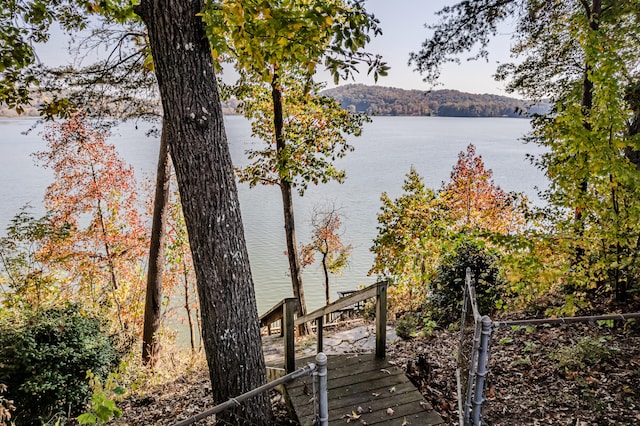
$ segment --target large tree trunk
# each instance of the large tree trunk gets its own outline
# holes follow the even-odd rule
[[[287,252],[288,257],[294,297],[298,300],[299,304],[298,309],[298,315],[305,315],[307,312],[306,303],[302,281],[302,275],[296,240],[295,224],[291,184],[289,180],[289,173],[287,165],[284,158],[281,158],[282,154],[286,147],[286,143],[283,133],[283,117],[282,94],[278,86],[278,78],[277,73],[275,73],[272,82],[272,97],[274,112],[274,133],[276,141],[277,163],[278,163],[279,181],[283,203],[285,233]],[[300,334],[307,334],[308,331],[306,323],[299,328]]]
[[[161,95],[170,151],[177,179],[197,279],[203,338],[212,384],[213,399],[217,404],[266,383],[266,372],[262,350],[255,296],[241,218],[236,186],[228,146],[210,49],[201,20],[197,15],[203,8],[203,0],[143,0],[136,10],[147,25],[153,58]],[[262,394],[246,404],[226,411],[218,417],[225,424],[272,425],[272,415],[268,395]]]
[[[164,266],[164,245],[166,233],[166,223],[169,200],[170,176],[171,166],[167,138],[167,132],[163,124],[157,169],[156,186],[153,209],[153,213],[147,277],[143,335],[142,358],[145,365],[155,366],[160,347],[155,337],[160,325],[162,298],[162,281]]]

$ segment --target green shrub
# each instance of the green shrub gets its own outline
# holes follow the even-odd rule
[[[442,327],[459,321],[462,309],[463,293],[467,267],[471,268],[472,276],[475,280],[475,287],[479,310],[481,315],[490,315],[496,308],[497,302],[501,300],[501,296],[504,283],[498,268],[497,255],[484,248],[478,243],[464,240],[456,248],[453,253],[445,256],[437,269],[437,273],[433,283],[433,287],[428,298],[428,306],[432,316]]]
[[[91,393],[86,374],[89,369],[98,377],[105,378],[118,359],[111,340],[101,329],[101,320],[88,314],[75,304],[60,308],[43,309],[33,312],[14,313],[0,319],[0,382],[8,386],[6,398],[13,400],[16,407],[14,418],[17,425],[38,425],[58,414],[73,415],[81,413]]]
[[[608,339],[605,337],[596,338],[592,337],[586,337],[581,339],[574,345],[562,347],[556,352],[554,356],[559,366],[568,371],[580,371],[590,366],[594,366],[599,364],[608,362],[614,355],[617,349],[609,347],[607,343]]]
[[[407,313],[397,320],[395,325],[396,331],[396,335],[401,338],[405,340],[416,336],[418,324],[419,323],[416,314],[412,313]]]

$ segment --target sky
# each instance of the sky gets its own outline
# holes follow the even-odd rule
[[[434,14],[444,6],[456,4],[458,1],[434,0],[366,0],[366,8],[380,20],[383,35],[372,40],[368,48],[369,51],[381,54],[391,67],[389,75],[379,80],[380,85],[410,89],[428,90],[432,87],[422,81],[422,76],[407,64],[411,52],[418,52],[429,33],[424,25],[437,23],[439,18]],[[438,88],[454,89],[472,93],[487,93],[505,95],[503,84],[495,81],[492,76],[497,66],[496,61],[508,61],[510,35],[504,34],[494,39],[489,47],[491,52],[489,64],[484,60],[467,62],[463,56],[461,64],[447,64],[443,69]],[[373,84],[373,78],[362,77],[362,83]]]
[[[509,61],[509,50],[510,34],[500,34],[494,39],[489,47],[490,52],[489,61],[466,61],[463,56],[461,64],[447,64],[443,69],[440,81],[441,85],[433,87],[422,81],[422,77],[408,63],[410,53],[419,51],[422,43],[429,33],[424,24],[435,24],[439,18],[434,14],[444,6],[458,3],[452,0],[366,0],[365,7],[379,19],[383,34],[372,39],[366,50],[372,53],[380,54],[391,68],[388,76],[380,78],[377,84],[383,86],[423,90],[447,88],[473,93],[485,93],[505,95],[504,84],[496,81],[492,77],[499,62]],[[61,65],[69,55],[66,49],[67,43],[64,35],[59,29],[55,29],[50,43],[37,51],[41,61],[50,65]],[[366,68],[350,83],[375,84],[372,76],[366,76]],[[329,73],[321,72],[318,76],[318,81],[328,81],[328,87],[333,87]]]

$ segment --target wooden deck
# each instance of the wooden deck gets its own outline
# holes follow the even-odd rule
[[[423,426],[444,424],[437,412],[425,410],[426,403],[420,393],[407,378],[401,369],[384,360],[376,358],[374,354],[345,354],[343,355],[328,355],[328,387],[329,425],[345,425],[350,416],[354,418],[349,423],[373,425],[419,425]],[[312,377],[304,376],[284,386],[302,426],[313,426],[314,419],[313,390]],[[295,360],[298,368],[314,361],[314,357]]]

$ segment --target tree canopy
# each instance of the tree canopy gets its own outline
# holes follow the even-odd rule
[[[640,286],[640,264],[635,254],[640,236],[637,226],[639,209],[637,192],[639,183],[638,95],[640,51],[639,1],[577,0],[564,2],[525,0],[464,1],[441,10],[440,22],[430,27],[434,32],[425,42],[421,51],[412,55],[411,60],[430,83],[436,80],[444,63],[458,61],[464,52],[474,51],[473,58],[487,58],[490,38],[507,19],[515,26],[511,52],[515,62],[500,65],[495,76],[508,82],[507,89],[534,100],[549,98],[552,103],[551,111],[535,118],[529,140],[548,149],[535,163],[546,172],[551,182],[550,190],[544,194],[553,210],[554,237],[565,241],[556,248],[566,247],[563,257],[570,266],[562,279],[569,296],[588,301],[588,294],[615,294],[617,301],[625,301],[629,288]]]

